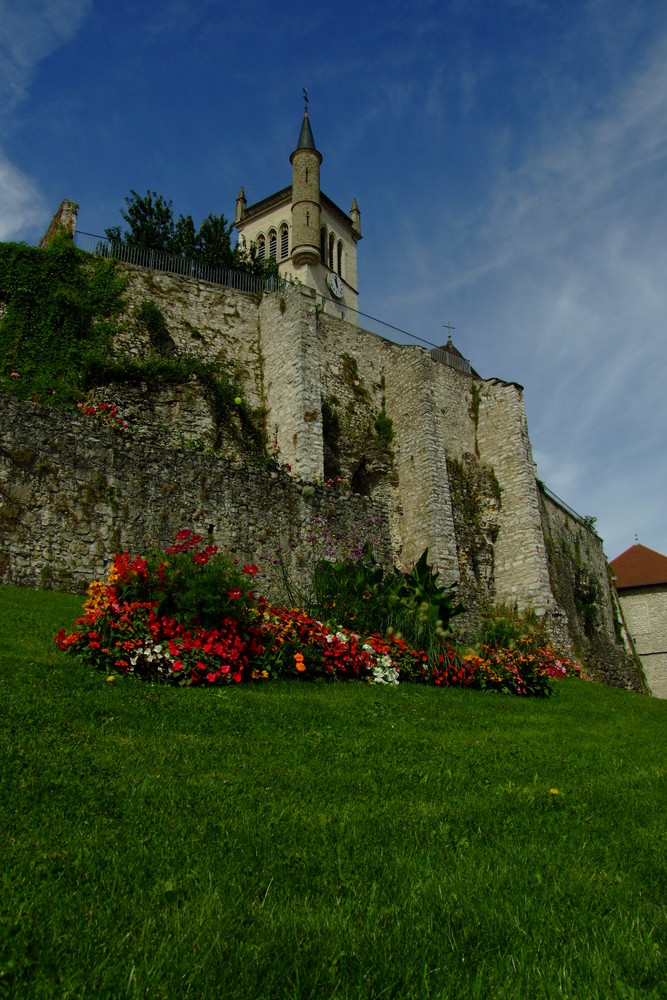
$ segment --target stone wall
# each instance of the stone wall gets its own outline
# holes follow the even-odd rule
[[[667,698],[667,586],[652,586],[620,591],[619,595],[625,624],[632,638],[636,652],[641,661],[646,681],[651,694],[660,698]]]
[[[473,609],[483,602],[503,602],[546,615],[552,637],[569,649],[612,648],[616,637],[603,552],[587,540],[578,579],[586,572],[600,592],[600,624],[590,636],[573,610],[584,598],[566,587],[567,570],[555,556],[571,529],[539,494],[520,386],[461,372],[433,360],[424,348],[396,344],[317,310],[314,291],[297,285],[257,297],[203,282],[128,266],[127,305],[118,325],[112,349],[116,356],[143,358],[158,351],[220,365],[265,428],[269,454],[277,463],[272,473],[244,464],[242,436],[220,434],[220,420],[196,376],[181,384],[154,386],[122,382],[96,388],[90,397],[116,403],[130,428],[125,436],[82,414],[66,414],[4,399],[0,467],[0,527],[3,533],[2,580],[36,585],[50,574],[54,585],[81,588],[92,575],[100,575],[116,548],[141,549],[152,542],[167,542],[179,528],[194,527],[244,558],[257,558],[257,517],[265,515],[290,530],[325,503],[336,518],[368,508],[379,512],[396,565],[408,570],[426,548],[445,583],[456,583]],[[164,343],[157,349],[142,318],[142,303],[153,302],[165,319]],[[334,471],[348,491],[336,494],[321,484]],[[233,431],[241,410],[224,415]],[[615,682],[625,683],[619,666]]]
[[[353,523],[371,516],[389,548],[386,513],[370,498],[335,492],[325,486],[305,487],[282,471],[272,471],[174,446],[155,428],[131,436],[79,413],[66,413],[0,396],[0,579],[6,583],[82,592],[91,579],[103,576],[115,551],[127,549],[138,554],[151,545],[166,545],[181,528],[191,528],[243,561],[259,561],[267,546],[262,540],[269,526],[286,535],[306,528],[311,517],[327,516],[335,533],[346,534]]]
[[[567,647],[586,664],[589,672],[597,680],[642,691],[643,683],[634,661],[625,648],[618,606],[601,540],[597,534],[539,488],[539,503],[547,555],[547,563],[552,592],[558,607],[552,614],[558,622]]]
[[[477,448],[481,459],[493,468],[501,490],[501,503],[497,541],[495,547],[495,572],[496,596],[499,601],[517,605],[520,611],[530,606],[540,616],[556,610],[550,585],[533,458],[528,432],[521,386],[492,379],[483,383],[480,389],[477,423]]]

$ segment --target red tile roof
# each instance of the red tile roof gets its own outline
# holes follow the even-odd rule
[[[621,589],[662,584],[667,584],[667,557],[640,544],[634,544],[609,563],[616,578],[617,589]]]

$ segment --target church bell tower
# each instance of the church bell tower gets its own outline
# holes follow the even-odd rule
[[[305,265],[316,266],[320,260],[320,165],[323,158],[316,148],[306,106],[297,147],[290,157],[292,168],[292,202],[291,206],[292,228],[292,246],[291,257],[295,268]]]

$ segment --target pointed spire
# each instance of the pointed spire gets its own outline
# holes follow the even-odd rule
[[[306,107],[296,150],[296,151],[305,149],[310,150],[317,151],[311,127],[309,120],[307,108]]]
[[[245,210],[247,205],[247,201],[243,187],[242,186],[236,200],[236,206],[235,223],[241,222],[245,214]]]
[[[353,228],[356,233],[360,239],[361,237],[360,211],[356,199],[354,197],[349,213]]]

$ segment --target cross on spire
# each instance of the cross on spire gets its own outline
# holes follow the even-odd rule
[[[443,324],[443,328],[446,328],[448,331],[448,339],[451,343],[451,331],[455,329],[455,327],[450,324],[449,320],[447,324]]]
[[[304,87],[303,89],[302,87],[305,106],[304,110],[306,115],[308,114],[308,106],[309,100],[307,88]]]

